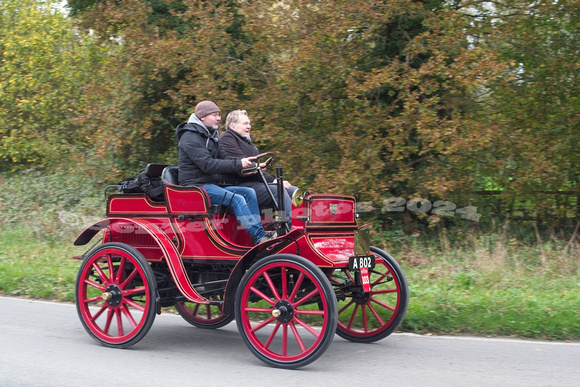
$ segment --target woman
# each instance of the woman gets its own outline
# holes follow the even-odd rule
[[[253,143],[250,135],[251,127],[251,122],[245,110],[235,110],[228,114],[226,121],[226,131],[222,133],[219,139],[220,146],[224,149],[229,156],[237,159],[241,159],[257,155],[260,153],[257,148]],[[244,186],[253,188],[257,194],[258,204],[262,207],[273,207],[272,199],[266,187],[258,174],[249,176],[245,177],[237,176],[238,180],[236,185]],[[286,216],[291,227],[291,196],[297,188],[284,180],[284,201]],[[278,198],[276,179],[273,175],[263,172],[264,175],[275,198]]]

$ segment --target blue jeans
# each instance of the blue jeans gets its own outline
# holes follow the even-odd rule
[[[289,197],[292,197],[293,193],[299,188],[295,186],[290,186],[289,190],[288,188],[287,190],[287,194],[288,192]]]
[[[252,238],[253,242],[257,244],[265,234],[261,221],[260,212],[255,191],[249,187],[231,186],[222,187],[212,184],[201,185],[208,194],[211,203],[215,204],[223,202],[224,206],[230,206],[239,222]],[[234,196],[233,192],[237,193]]]

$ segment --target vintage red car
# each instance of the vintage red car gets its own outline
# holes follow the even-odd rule
[[[177,167],[149,164],[144,173],[147,177],[162,180],[162,196],[154,199],[149,193],[117,193],[107,196],[106,218],[85,229],[75,241],[74,245],[85,245],[101,232],[96,246],[82,256],[75,289],[76,307],[81,321],[89,335],[105,346],[123,348],[134,345],[146,335],[162,308],[174,307],[187,322],[199,328],[214,329],[224,326],[235,319],[244,342],[253,354],[267,364],[282,368],[298,368],[311,363],[326,351],[335,334],[354,342],[369,343],[385,338],[397,328],[405,316],[408,303],[408,288],[405,276],[396,260],[383,250],[369,246],[367,231],[357,223],[355,197],[335,194],[311,194],[298,190],[293,197],[292,228],[287,227],[280,207],[262,212],[265,228],[278,231],[276,238],[255,246],[223,203],[210,203],[203,188],[177,186]]]

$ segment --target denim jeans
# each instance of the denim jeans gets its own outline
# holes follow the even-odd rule
[[[239,222],[252,238],[253,242],[257,243],[265,234],[261,221],[260,212],[255,191],[249,187],[231,186],[222,187],[212,184],[201,185],[209,195],[210,202],[214,204],[223,202],[224,206],[230,206]]]
[[[298,188],[299,187],[294,186],[290,186],[289,190],[288,188],[287,191],[287,192],[290,198],[291,198],[294,193]]]

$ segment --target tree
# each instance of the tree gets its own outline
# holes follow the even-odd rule
[[[514,205],[525,204],[530,215],[555,224],[556,219],[570,215],[580,201],[580,185],[578,178],[580,155],[577,145],[579,140],[580,114],[578,77],[580,66],[576,58],[580,42],[577,32],[580,9],[578,0],[540,1],[533,2],[513,0],[502,2],[473,1],[465,12],[472,19],[470,31],[473,41],[494,50],[501,61],[509,67],[492,82],[487,84],[478,102],[481,107],[474,118],[495,132],[488,145],[477,154],[477,190],[493,189],[502,193],[503,206],[500,217],[513,217]]]
[[[69,160],[79,142],[77,126],[73,124],[73,119],[83,107],[84,82],[90,75],[94,56],[83,37],[76,33],[71,22],[59,7],[60,2],[51,0],[3,0],[0,5],[0,158],[3,162],[1,169],[56,167]]]
[[[576,196],[580,199],[580,182],[579,178],[580,152],[577,145],[580,140],[580,64],[577,59],[580,42],[578,27],[580,20],[580,1],[541,1],[525,7],[520,3],[523,15],[520,19],[507,23],[509,38],[501,53],[513,63],[513,70],[517,75],[513,82],[500,85],[497,90],[497,109],[502,106],[514,137],[520,137],[525,140],[510,141],[516,148],[518,157],[511,157],[512,184],[530,194],[540,191],[576,191]],[[538,207],[542,209],[554,204],[554,200],[545,200],[546,196],[540,195]]]
[[[575,146],[578,107],[576,50],[577,0],[528,2],[511,0],[489,2],[477,0],[385,1],[305,1],[129,0],[121,2],[77,0],[78,17],[83,26],[94,30],[104,46],[115,47],[106,72],[111,86],[94,96],[93,110],[101,113],[98,120],[86,119],[87,125],[102,128],[122,140],[109,143],[119,164],[134,165],[160,157],[174,163],[173,127],[188,116],[194,104],[204,99],[216,100],[225,112],[242,107],[249,111],[262,149],[274,150],[294,183],[308,186],[313,191],[357,193],[360,199],[380,202],[387,195],[451,200],[462,206],[477,202],[476,191],[494,186],[527,198],[542,185],[557,189],[576,186],[578,152]]]

